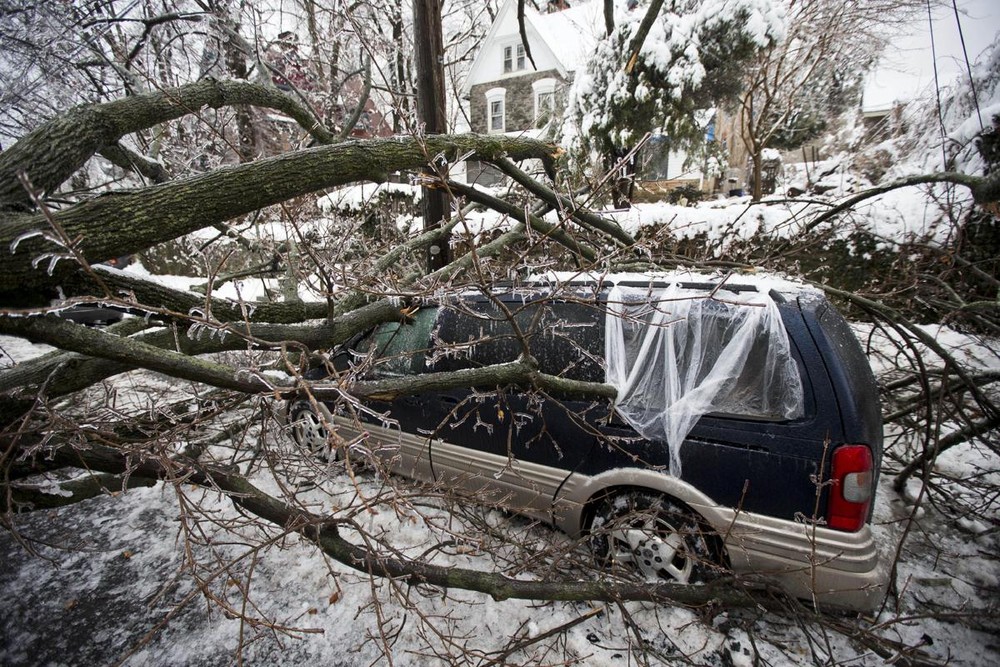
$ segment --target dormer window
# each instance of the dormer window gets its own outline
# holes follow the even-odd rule
[[[505,74],[517,71],[521,71],[525,69],[525,51],[522,43],[505,46],[503,50],[503,71]]]

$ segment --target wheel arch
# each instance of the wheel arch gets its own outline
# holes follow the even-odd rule
[[[659,471],[627,468],[607,471],[595,476],[577,480],[575,484],[568,484],[560,500],[568,502],[560,503],[565,510],[557,523],[562,530],[576,537],[581,537],[588,533],[594,514],[600,503],[609,497],[620,493],[643,492],[660,495],[689,511],[707,530],[717,544],[719,554],[728,562],[728,555],[722,536],[729,527],[720,521],[721,515],[715,510],[720,507],[714,500],[692,485],[677,477]]]
[[[590,535],[591,525],[603,504],[616,497],[631,494],[642,494],[661,498],[681,511],[690,515],[699,526],[709,552],[708,556],[711,561],[727,570],[731,569],[728,551],[721,533],[697,507],[664,489],[672,485],[663,485],[658,488],[648,485],[632,483],[605,486],[593,493],[582,508],[580,530],[580,536],[585,539]],[[694,498],[705,498],[704,494],[695,493]]]

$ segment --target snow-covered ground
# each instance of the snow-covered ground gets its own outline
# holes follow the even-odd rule
[[[270,532],[273,542],[259,551],[248,545],[262,538],[222,527],[240,517],[229,502],[201,489],[160,485],[91,500],[69,508],[15,517],[17,536],[6,531],[0,539],[0,584],[5,612],[0,623],[0,665],[69,664],[189,665],[242,664],[418,665],[437,664],[556,664],[611,665],[681,663],[707,665],[907,664],[908,655],[918,664],[995,665],[998,657],[997,592],[1000,585],[997,524],[946,518],[913,481],[902,498],[894,495],[884,474],[875,512],[876,532],[899,558],[895,596],[876,614],[867,618],[797,616],[754,608],[699,612],[665,605],[498,601],[476,593],[436,590],[376,580],[331,561],[299,537]],[[567,536],[516,516],[474,506],[448,507],[432,500],[414,504],[376,504],[355,516],[360,528],[372,535],[390,535],[392,544],[411,556],[435,550],[434,563],[483,569],[518,570],[543,578],[554,563],[510,563],[511,550],[496,546],[483,524],[541,553],[550,545],[567,545]],[[348,506],[357,494],[379,499],[390,482],[406,492],[405,481],[381,479],[369,472],[353,478],[335,463],[277,477],[262,466],[252,466],[251,477],[260,488],[278,495],[281,485],[299,485],[296,500],[313,507]],[[255,443],[281,462],[294,446],[286,434],[248,407],[227,417],[230,423],[244,422],[242,446]],[[960,478],[973,475],[1000,488],[996,455],[972,445],[943,455],[936,468]],[[1000,346],[942,327],[928,329],[975,368],[1000,370]],[[145,388],[182,394],[187,385],[136,371],[111,382],[121,400],[141,409]],[[2,336],[0,350],[19,362],[48,349]],[[856,331],[878,350],[891,349],[863,324]],[[877,650],[855,628],[860,626],[888,640]],[[468,533],[482,535],[480,543],[449,543],[475,523]],[[224,439],[212,450],[222,459],[233,453]],[[979,516],[999,517],[996,501]],[[565,625],[565,629],[534,643],[529,642]],[[236,620],[227,607],[255,621]],[[889,371],[875,355],[876,370]]]

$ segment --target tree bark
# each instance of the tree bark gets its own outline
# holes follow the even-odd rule
[[[447,132],[443,60],[444,52],[441,20],[442,0],[413,0],[415,58],[417,78],[417,93],[416,98],[418,119],[423,125],[423,134],[432,135]],[[424,218],[424,230],[439,228],[450,215],[446,192],[433,188],[423,187],[421,204]],[[449,238],[445,236],[440,243],[428,247],[427,268],[428,273],[438,270],[450,263],[451,257]]]
[[[31,199],[18,181],[18,173],[25,172],[34,186],[44,192],[54,191],[98,151],[115,143],[124,136],[195,112],[204,107],[216,108],[242,104],[273,108],[293,118],[320,143],[333,143],[334,137],[320,125],[306,109],[276,89],[245,82],[207,80],[155,93],[127,97],[109,103],[79,106],[46,123],[24,137],[0,155],[0,209],[31,209]]]
[[[384,181],[389,171],[417,168],[427,163],[428,156],[443,154],[452,159],[471,152],[486,160],[538,158],[548,160],[557,151],[552,145],[529,139],[473,135],[459,135],[415,139],[384,139],[317,147],[208,173],[132,192],[103,195],[47,216],[9,216],[0,223],[0,247],[15,250],[0,267],[0,304],[30,291],[56,285],[76,268],[71,260],[58,262],[51,273],[31,265],[34,259],[52,253],[65,256],[66,248],[44,238],[40,232],[50,230],[54,221],[69,239],[77,239],[79,251],[93,263],[140,251],[156,244],[282,201],[321,189],[358,181]]]

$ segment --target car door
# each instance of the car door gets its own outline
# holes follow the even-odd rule
[[[430,457],[434,476],[477,493],[488,493],[508,507],[530,513],[547,512],[558,489],[589,453],[600,434],[593,423],[608,411],[593,401],[563,401],[543,393],[507,387],[489,391],[456,389],[438,393],[426,408],[431,432]],[[561,301],[531,300],[508,294],[500,304],[486,299],[468,300],[442,311],[435,334],[436,355],[433,370],[460,370],[516,360],[524,351],[523,344],[539,362],[541,371],[557,375],[581,374],[586,367],[600,375],[598,356],[574,343],[586,328],[595,346],[600,339],[597,311],[572,307]]]

